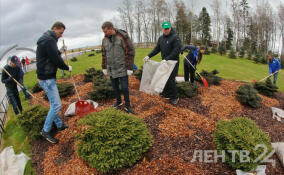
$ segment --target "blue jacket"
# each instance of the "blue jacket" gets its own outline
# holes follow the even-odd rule
[[[187,45],[189,46],[186,46],[181,49],[181,53],[185,51],[187,48],[189,51],[189,52],[187,56],[186,56],[190,62],[191,62],[193,66],[196,66],[197,62],[197,55],[199,50],[198,47]],[[184,58],[184,64],[189,65],[190,67],[190,65]]]
[[[277,58],[272,58],[274,59],[270,62],[269,63],[269,74],[271,74],[279,70],[280,70],[281,66],[281,65]]]

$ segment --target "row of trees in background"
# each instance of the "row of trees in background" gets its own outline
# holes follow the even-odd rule
[[[258,4],[249,4],[247,0],[207,0],[210,5],[210,10],[212,14],[209,14],[207,9],[204,7],[196,14],[192,11],[196,11],[195,5],[199,2],[196,0],[190,0],[190,7],[187,7],[183,0],[174,0],[169,2],[165,0],[124,0],[122,5],[118,10],[121,19],[115,24],[127,30],[132,40],[139,43],[153,43],[157,42],[158,37],[162,34],[160,25],[164,21],[170,21],[177,33],[180,37],[183,44],[205,45],[208,47],[225,47],[225,50],[234,50],[238,52],[243,52],[248,55],[258,55],[265,57],[270,50],[275,51],[279,49],[280,38],[284,37],[284,5],[280,3],[277,11],[274,11],[269,1],[255,2]]]

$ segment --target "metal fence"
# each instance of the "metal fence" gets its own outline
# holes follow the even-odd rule
[[[7,117],[8,109],[9,105],[8,101],[8,97],[6,94],[2,99],[0,103],[0,145],[1,147],[2,133],[5,132],[4,129],[5,124]]]

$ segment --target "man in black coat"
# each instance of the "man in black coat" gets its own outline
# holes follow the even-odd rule
[[[16,82],[13,79],[13,78],[18,81],[20,81],[20,69],[17,65],[17,61],[18,61],[16,56],[13,56],[8,66],[8,64],[3,68],[13,77],[10,77],[3,69],[2,76],[2,83],[4,83],[7,91],[7,95],[9,99],[9,100],[12,105],[14,112],[16,115],[19,114],[19,109],[21,113],[23,111],[22,107]]]
[[[61,56],[61,52],[58,50],[57,43],[58,39],[62,36],[65,30],[65,26],[62,22],[57,22],[52,25],[51,29],[46,32],[38,39],[37,44],[36,56],[37,60],[37,74],[38,82],[45,92],[47,96],[50,103],[50,109],[47,115],[41,134],[44,137],[50,142],[54,144],[58,142],[50,133],[52,127],[53,121],[59,131],[66,129],[68,126],[63,123],[59,116],[59,114],[61,107],[61,102],[58,90],[56,83],[56,73],[58,68],[66,70],[72,71],[72,67],[65,64]]]
[[[152,57],[161,52],[162,59],[162,63],[164,61],[173,60],[177,61],[177,62],[169,78],[161,95],[164,97],[169,97],[170,99],[170,103],[174,105],[178,103],[179,98],[178,97],[177,86],[176,88],[175,77],[177,76],[179,65],[179,55],[181,47],[181,43],[180,39],[173,29],[172,28],[170,23],[166,21],[162,23],[162,27],[163,35],[159,37],[158,42],[156,46],[144,59],[145,63],[146,62]],[[172,92],[172,94],[168,93]]]

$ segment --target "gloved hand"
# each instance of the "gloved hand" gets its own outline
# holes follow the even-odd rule
[[[162,64],[166,63],[166,60],[162,60],[161,63]]]
[[[133,72],[132,70],[127,70],[127,75],[130,76],[134,73]]]
[[[104,69],[102,70],[104,75],[106,76],[107,74],[107,69]]]
[[[145,56],[147,57],[144,57],[144,61],[145,63],[149,61],[150,57],[149,59],[149,56]]]
[[[69,71],[72,72],[72,66],[68,66],[69,68],[68,72]]]

